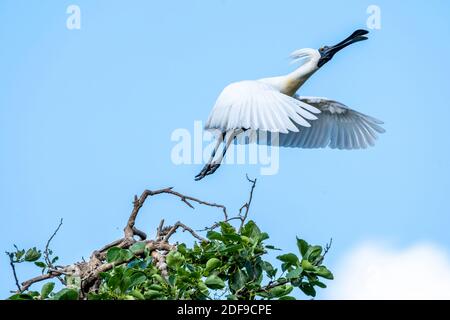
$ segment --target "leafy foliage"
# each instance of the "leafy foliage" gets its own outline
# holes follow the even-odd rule
[[[260,299],[296,299],[291,295],[295,287],[308,296],[315,297],[317,288],[326,288],[321,279],[333,280],[333,275],[322,263],[325,254],[322,247],[309,245],[305,240],[297,239],[298,253],[281,254],[277,258],[281,264],[278,268],[262,258],[268,254],[268,250],[280,250],[263,242],[269,238],[267,233],[262,232],[253,221],[249,221],[238,230],[228,222],[220,222],[217,231],[213,230],[208,231],[206,236],[208,240],[196,243],[191,247],[180,243],[176,248],[165,255],[166,273],[161,271],[161,267],[155,264],[150,251],[146,249],[144,242],[137,242],[128,248],[111,247],[106,254],[106,261],[115,265],[111,270],[101,273],[98,290],[89,293],[87,299],[95,300],[116,299],[130,300],[159,299],[243,299],[247,300]],[[16,293],[9,298],[15,300],[34,299],[71,300],[80,299],[80,280],[72,276],[65,276],[66,287],[54,293],[55,283],[51,282],[44,284],[40,291],[28,291]],[[41,268],[43,273],[50,267],[41,259],[41,252],[35,248],[20,251],[16,246],[16,251],[8,254],[13,264],[31,262]]]

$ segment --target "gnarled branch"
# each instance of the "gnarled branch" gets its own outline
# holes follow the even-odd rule
[[[200,241],[209,241],[197,233],[191,228],[179,221],[172,226],[164,226],[164,220],[161,220],[157,229],[155,240],[147,240],[146,233],[138,229],[135,225],[138,214],[148,197],[163,194],[169,194],[178,198],[190,208],[194,208],[193,203],[221,209],[223,213],[224,221],[240,220],[242,226],[247,218],[254,188],[257,180],[252,180],[247,177],[248,181],[252,182],[252,186],[249,199],[239,212],[238,216],[229,218],[226,207],[222,205],[205,201],[173,191],[173,188],[166,188],[154,191],[150,190],[145,190],[139,197],[135,196],[133,204],[133,208],[127,221],[124,231],[124,237],[116,240],[104,246],[97,250],[93,251],[88,261],[83,260],[74,264],[63,266],[53,266],[50,256],[49,245],[59,230],[62,224],[62,220],[47,242],[44,251],[44,258],[49,268],[47,273],[33,278],[26,281],[20,286],[14,265],[13,256],[9,255],[17,287],[20,293],[29,289],[32,284],[42,281],[57,277],[61,279],[60,275],[81,277],[81,297],[85,298],[89,292],[97,289],[100,282],[100,274],[110,270],[116,266],[127,263],[130,261],[107,262],[106,256],[109,249],[113,247],[117,247],[127,249],[137,242],[145,244],[145,249],[134,253],[135,257],[130,258],[143,257],[148,251],[153,258],[156,265],[160,270],[162,275],[166,274],[167,268],[165,261],[165,257],[169,251],[176,250],[176,245],[168,242],[179,229],[189,232],[196,239]],[[208,229],[218,227],[217,223]],[[138,236],[141,240],[136,240],[134,236]],[[244,214],[241,213],[245,207]]]

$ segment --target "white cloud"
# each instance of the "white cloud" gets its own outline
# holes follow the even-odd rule
[[[389,246],[371,243],[365,243],[352,250],[343,258],[335,271],[335,280],[330,282],[325,294],[327,299],[446,299],[450,299],[450,260],[445,250],[429,243],[421,243],[405,249],[399,250],[391,248]]]

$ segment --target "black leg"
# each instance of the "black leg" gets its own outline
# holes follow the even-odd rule
[[[215,156],[219,146],[224,140],[226,135],[226,132],[223,132],[221,136],[221,140],[218,141],[218,145],[213,149],[210,159],[207,164],[203,167],[199,174],[196,175],[194,179],[196,180],[194,181],[198,181],[202,179],[207,175],[210,170],[212,166],[211,163]]]

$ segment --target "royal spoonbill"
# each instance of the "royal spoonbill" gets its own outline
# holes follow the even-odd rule
[[[294,51],[290,56],[296,61],[302,61],[301,66],[287,75],[256,80],[242,81],[230,84],[220,94],[210,114],[204,129],[219,132],[215,146],[210,159],[194,180],[200,180],[206,176],[214,173],[220,165],[228,148],[234,139],[245,132],[263,133],[267,135],[278,136],[277,142],[279,146],[304,148],[316,148],[359,149],[373,146],[378,133],[383,133],[384,129],[380,126],[383,122],[372,117],[356,111],[339,102],[325,98],[315,97],[303,97],[296,94],[297,90],[317,71],[333,58],[336,53],[351,44],[368,39],[366,30],[357,30],[344,40],[333,46],[324,46],[317,50],[308,48]],[[260,140],[255,140],[259,143],[265,143]],[[222,151],[218,152],[222,144]]]

